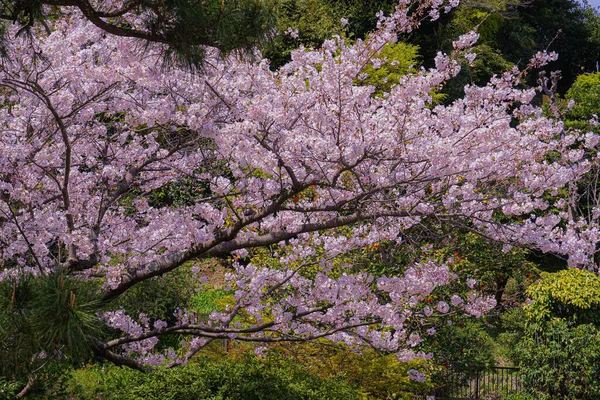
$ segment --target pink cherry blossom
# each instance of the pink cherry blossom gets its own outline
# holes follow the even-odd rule
[[[233,292],[234,304],[203,319],[190,310],[178,309],[171,324],[143,314],[135,318],[122,309],[103,313],[102,321],[122,334],[100,345],[106,357],[118,354],[140,364],[173,365],[184,363],[211,340],[223,338],[257,342],[298,341],[326,338],[357,346],[366,344],[397,353],[400,360],[428,356],[419,351],[421,325],[455,308],[479,317],[495,306],[494,301],[473,291],[465,298],[439,299],[435,311],[423,303],[438,289],[457,279],[446,264],[425,260],[408,265],[402,275],[376,277],[347,268],[333,272],[333,260],[339,255],[387,241],[401,241],[409,229],[432,217],[449,223],[469,221],[474,229],[505,243],[520,244],[567,256],[571,265],[591,267],[600,236],[597,210],[584,218],[576,217],[565,199],[549,200],[545,194],[553,193],[584,176],[595,164],[579,146],[596,147],[599,137],[593,133],[564,132],[562,122],[546,116],[533,101],[537,91],[521,87],[523,74],[556,58],[554,53],[538,53],[526,71],[510,70],[483,86],[466,85],[464,97],[447,105],[435,104],[432,95],[460,72],[459,55],[469,54],[478,36],[473,31],[457,40],[455,53],[436,55],[434,68],[405,75],[383,96],[374,96],[375,87],[356,84],[366,65],[373,65],[384,45],[417,28],[428,14],[433,19],[459,2],[402,0],[392,15],[378,14],[378,29],[366,39],[348,42],[341,36],[326,41],[320,49],[296,49],[289,64],[271,72],[268,59],[225,56],[210,48],[202,75],[178,68],[163,69],[161,44],[142,46],[128,38],[110,36],[89,23],[77,10],[67,10],[45,29],[33,27],[33,39],[15,35],[17,27],[8,27],[7,54],[0,62],[0,84],[4,107],[0,109],[0,234],[1,280],[62,270],[76,279],[102,280],[105,301],[116,298],[140,282],[166,274],[194,259],[217,256],[245,257],[258,247],[273,246],[280,268],[234,263],[223,287]],[[153,193],[187,180],[202,188],[192,202],[180,205],[159,205],[150,201]],[[185,337],[182,353],[154,350],[160,336],[170,334]],[[517,223],[498,224],[497,213],[526,217]],[[142,26],[144,16],[129,15],[131,26]],[[240,326],[240,315],[254,322]],[[551,209],[559,211],[540,215],[531,213]],[[412,372],[414,379],[424,379],[423,374]],[[466,281],[472,290],[477,282]]]

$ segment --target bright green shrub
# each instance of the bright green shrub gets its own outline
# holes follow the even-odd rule
[[[592,73],[579,75],[572,86],[565,95],[566,99],[573,100],[575,101],[575,106],[571,109],[567,115],[568,120],[582,120],[587,121],[594,114],[600,114],[600,73]]]
[[[575,319],[580,323],[600,323],[600,278],[594,273],[579,269],[571,268],[554,273],[542,273],[542,279],[537,283],[530,286],[527,290],[527,295],[531,298],[532,302],[524,308],[526,316],[533,321],[541,322],[554,318],[564,318]]]
[[[375,95],[380,96],[384,93],[389,92],[392,87],[397,84],[402,76],[415,72],[420,63],[419,60],[419,47],[401,42],[393,44],[389,43],[385,45],[377,58],[382,60],[382,64],[377,68],[370,64],[365,66],[363,70],[365,77],[357,83],[372,85],[375,87]]]

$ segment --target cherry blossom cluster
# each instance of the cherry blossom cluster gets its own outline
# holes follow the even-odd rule
[[[565,133],[561,122],[547,116],[533,102],[537,90],[520,87],[524,72],[515,69],[492,78],[486,86],[465,86],[465,96],[447,105],[435,104],[431,95],[460,72],[459,56],[469,53],[478,36],[474,31],[458,39],[454,54],[437,54],[434,68],[406,75],[383,96],[374,96],[375,88],[356,83],[386,43],[397,41],[397,33],[413,31],[424,18],[435,18],[458,2],[401,0],[392,16],[379,15],[379,29],[366,39],[349,43],[339,36],[325,42],[320,49],[297,49],[288,65],[271,72],[268,60],[225,57],[208,48],[206,68],[202,75],[178,68],[163,68],[161,44],[143,45],[129,38],[111,36],[90,24],[77,10],[68,11],[46,28],[34,29],[34,39],[10,36],[0,66],[0,231],[1,279],[27,272],[66,271],[75,278],[101,280],[107,302],[148,279],[171,272],[192,259],[215,256],[247,256],[254,248],[275,245],[284,250],[279,261],[289,267],[278,269],[237,265],[229,279],[236,302],[225,312],[215,311],[205,323],[183,310],[175,326],[133,320],[122,310],[105,315],[106,323],[124,334],[99,346],[108,351],[118,349],[151,364],[184,362],[211,339],[230,338],[260,342],[326,337],[351,343],[366,342],[405,357],[418,355],[421,336],[420,322],[457,308],[478,316],[495,305],[474,293],[467,298],[455,297],[423,309],[422,298],[453,279],[446,266],[427,263],[410,266],[401,277],[374,277],[364,274],[339,274],[317,259],[322,271],[312,276],[290,266],[319,257],[329,259],[345,252],[387,240],[400,241],[405,231],[431,217],[449,224],[466,220],[472,227],[505,242],[519,243],[567,255],[574,266],[590,264],[600,237],[596,212],[590,221],[570,217],[568,201],[557,196],[561,188],[580,179],[594,164],[584,149],[596,148],[598,137],[591,133]],[[155,192],[183,180],[194,182],[197,195],[195,201],[176,206],[150,202]],[[159,335],[185,335],[187,354],[163,358],[150,351]],[[539,53],[531,63],[536,67],[554,58],[553,54]],[[143,23],[144,15],[130,14],[132,25]],[[498,214],[516,219],[501,225]]]
[[[269,343],[283,341],[304,341],[325,337],[355,347],[369,345],[391,352],[397,352],[400,359],[406,361],[419,357],[426,358],[430,356],[419,350],[423,334],[434,335],[435,328],[421,329],[420,322],[459,311],[480,317],[495,306],[495,300],[471,292],[466,301],[456,294],[451,296],[450,302],[438,301],[434,309],[426,305],[425,299],[438,288],[452,282],[456,277],[446,265],[438,265],[430,262],[409,268],[402,277],[380,278],[375,282],[373,277],[363,273],[351,275],[342,273],[337,279],[320,272],[310,279],[304,275],[305,263],[293,270],[276,270],[236,264],[234,273],[228,274],[226,281],[234,295],[235,303],[228,305],[226,310],[212,312],[206,320],[187,310],[177,310],[175,324],[168,327],[165,322],[158,320],[151,325],[145,315],[141,315],[138,323],[121,310],[107,313],[103,316],[110,327],[121,330],[125,336],[107,343],[107,349],[120,347],[130,355],[135,355],[139,361],[146,363],[166,362],[164,355],[149,352],[159,342],[156,338],[167,331],[174,333],[192,333],[198,337],[184,344],[187,354],[177,356],[172,351],[166,358],[175,364],[183,362],[212,339],[231,339]]]

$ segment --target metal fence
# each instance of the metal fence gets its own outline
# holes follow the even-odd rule
[[[429,396],[429,398],[449,400],[476,400],[501,399],[507,394],[521,390],[521,380],[518,368],[506,367],[496,367],[483,371],[475,371],[469,374],[454,374],[448,376],[447,383],[442,387],[438,388],[433,396]]]

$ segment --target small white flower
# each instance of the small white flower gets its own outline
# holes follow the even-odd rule
[[[419,382],[423,382],[426,380],[426,376],[421,372],[414,369],[412,369],[408,371],[408,374],[411,380]]]
[[[478,54],[472,53],[469,53],[465,54],[465,57],[469,62],[472,65],[477,55]]]
[[[294,29],[290,27],[288,27],[288,28],[285,32],[286,35],[288,35],[293,38],[296,39],[298,38],[299,34],[297,29]]]
[[[467,278],[466,282],[469,288],[474,289],[477,282],[476,280],[471,278]]]

